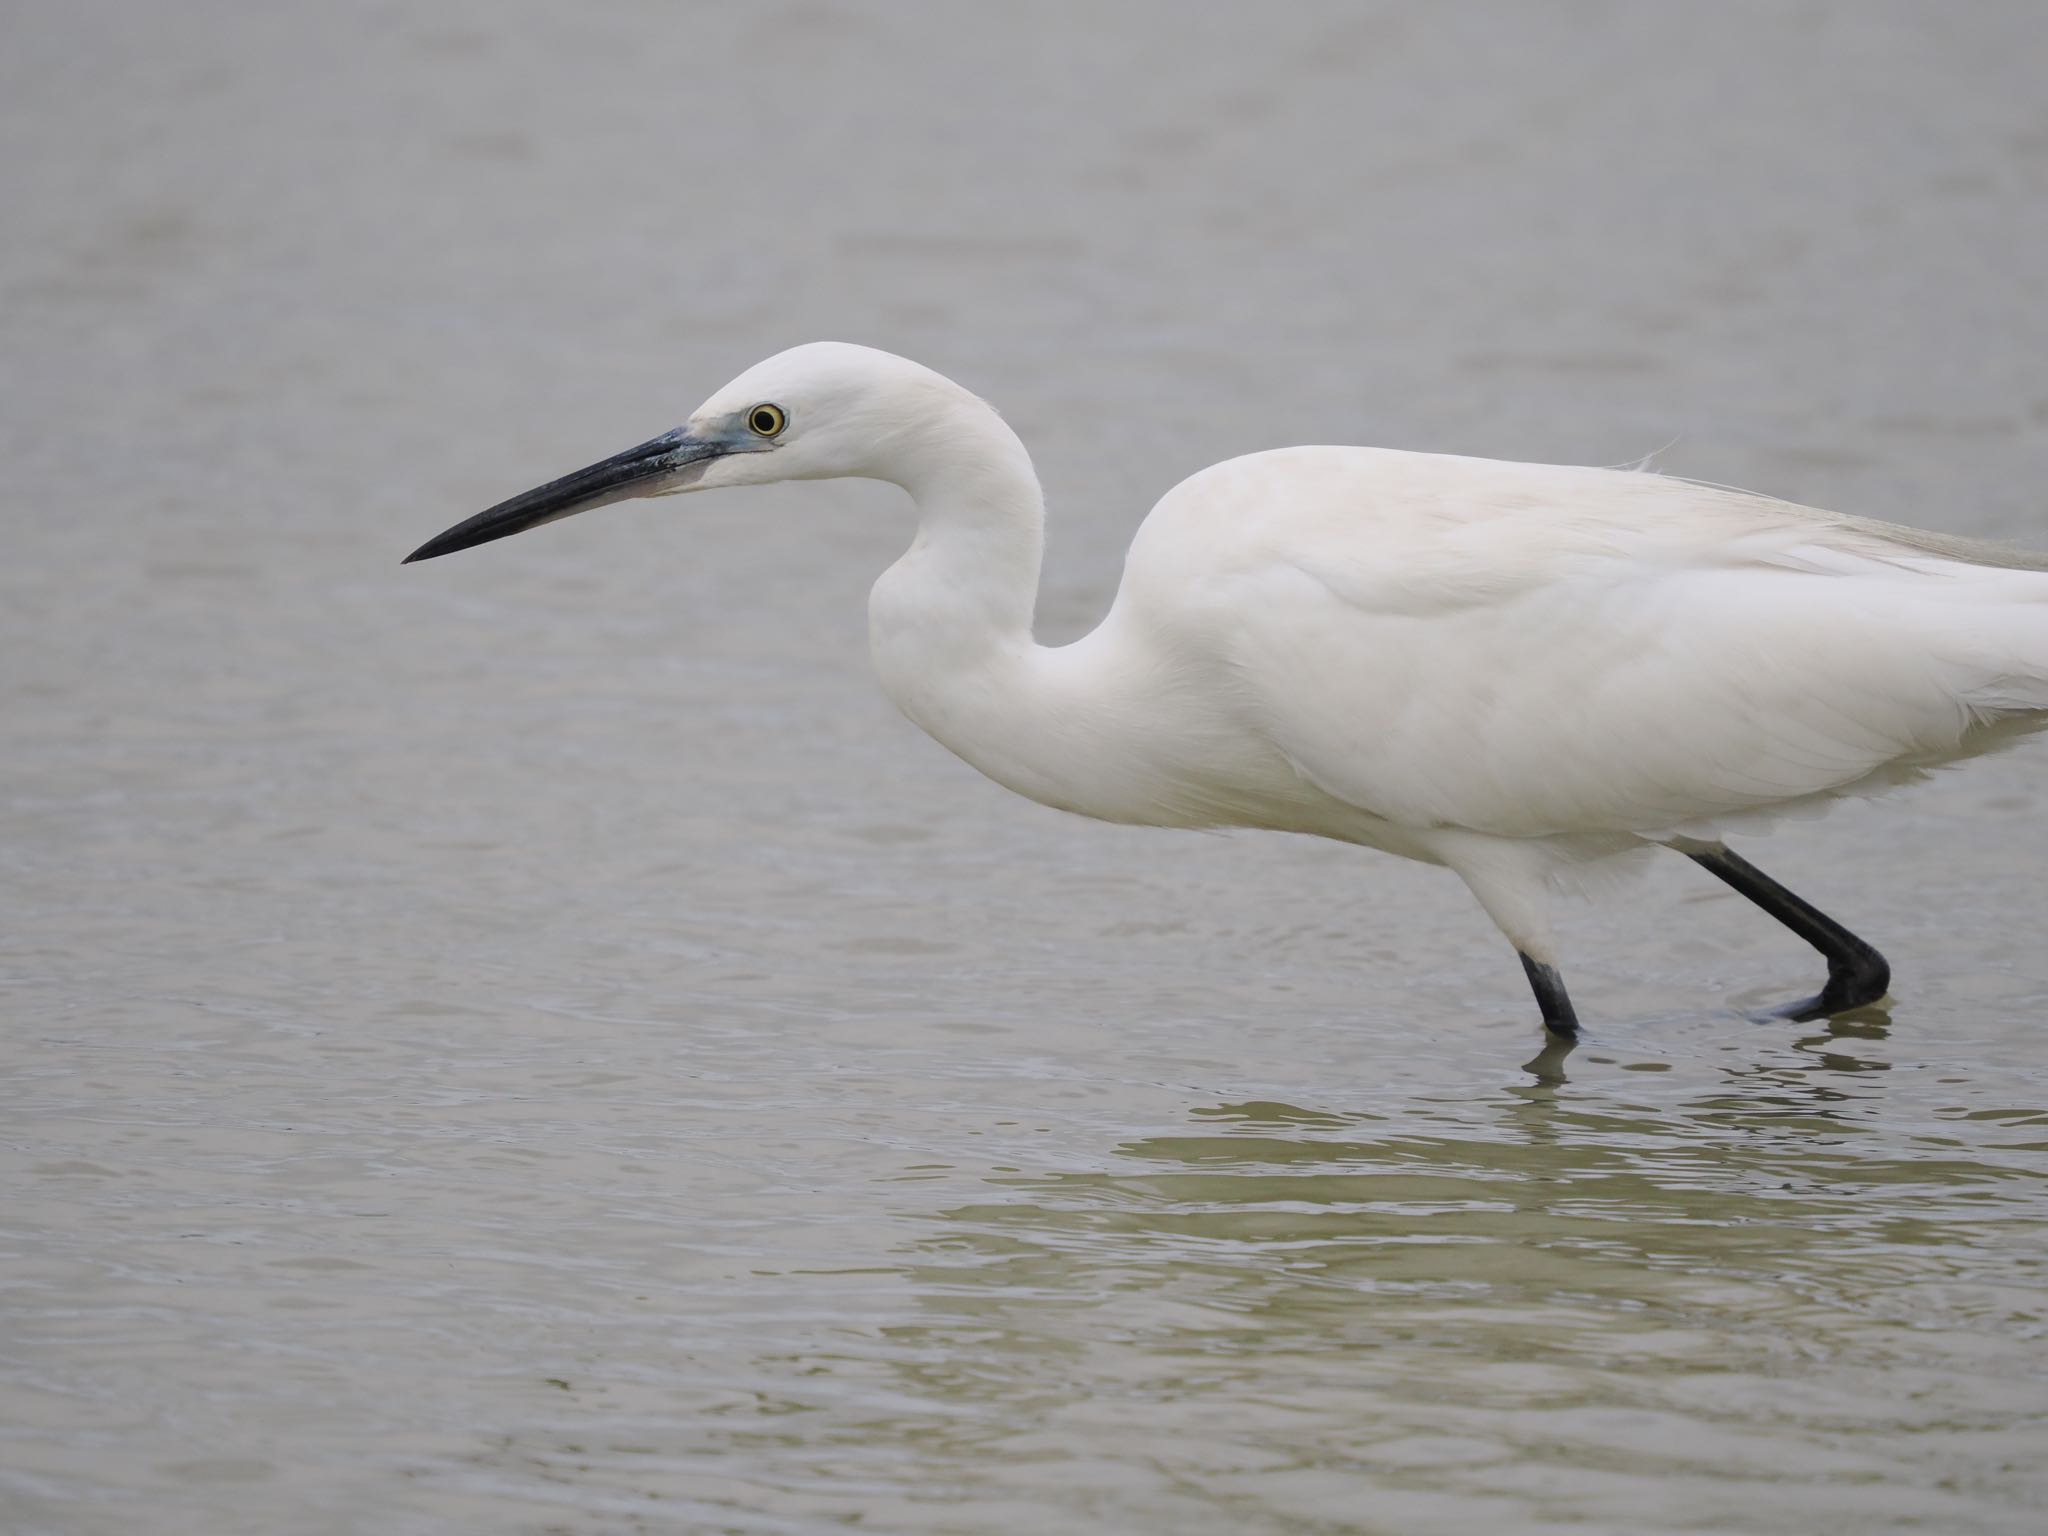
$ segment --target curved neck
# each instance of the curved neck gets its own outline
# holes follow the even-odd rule
[[[995,781],[1039,803],[1107,820],[1163,825],[1210,825],[1216,819],[1170,756],[1180,730],[1151,731],[1162,691],[1155,661],[1126,654],[1112,620],[1072,645],[1051,649],[1035,644],[1031,630],[1043,545],[1043,496],[1023,444],[989,407],[964,392],[935,416],[935,430],[891,443],[887,467],[872,472],[905,488],[916,500],[921,520],[911,548],[874,584],[869,604],[871,651],[882,686],[903,713],[942,745]]]
[[[884,643],[911,643],[922,649],[941,644],[951,657],[1030,644],[1043,548],[1043,497],[1029,454],[1017,436],[991,407],[962,390],[912,433],[894,441],[885,478],[903,487],[916,501],[921,520],[912,547],[877,584],[870,601],[871,638],[879,653]]]
[[[872,472],[908,490],[919,508],[919,527],[910,549],[873,585],[869,606],[871,652],[882,687],[905,715],[948,749],[1008,787],[1042,801],[1053,793],[1045,780],[1044,737],[1058,726],[1073,702],[1043,674],[1046,652],[1033,641],[1032,625],[1043,546],[1043,497],[1028,454],[1014,432],[983,402],[961,390],[888,445],[887,461]]]

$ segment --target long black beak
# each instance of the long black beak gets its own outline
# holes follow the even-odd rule
[[[658,485],[690,466],[728,453],[731,446],[713,439],[697,438],[680,428],[494,506],[446,530],[411,553],[404,563],[431,559],[499,539],[587,510],[653,492]]]

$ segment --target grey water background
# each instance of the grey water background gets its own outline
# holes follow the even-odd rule
[[[74,3],[9,7],[0,63],[0,1528],[12,1533],[547,1532],[2037,1532],[2047,1500],[2048,748],[2031,749],[1743,846],[1891,954],[1898,1000],[1888,1015],[1796,1026],[1743,1016],[1818,979],[1797,943],[1679,859],[1566,915],[1570,975],[1591,1033],[1558,1085],[1521,1071],[1535,1035],[1519,968],[1461,889],[1440,873],[1301,839],[1157,834],[1063,819],[986,785],[890,712],[862,654],[864,590],[910,536],[895,492],[848,482],[621,507],[426,567],[398,557],[478,507],[665,428],[758,356],[818,336],[908,352],[993,398],[1035,449],[1053,509],[1042,631],[1071,637],[1104,609],[1135,522],[1173,481],[1219,457],[1290,441],[1342,441],[1666,468],[1878,516],[2048,545],[2048,11],[2032,4],[1063,5]]]

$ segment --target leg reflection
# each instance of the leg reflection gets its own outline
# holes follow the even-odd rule
[[[1579,1044],[1578,1037],[1562,1035],[1546,1030],[1543,1037],[1543,1045],[1535,1057],[1523,1064],[1522,1069],[1532,1075],[1539,1086],[1552,1087],[1566,1083],[1568,1079],[1564,1071],[1564,1062]]]

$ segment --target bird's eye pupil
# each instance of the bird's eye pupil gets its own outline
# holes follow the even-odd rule
[[[764,404],[754,408],[749,417],[749,425],[756,434],[765,437],[773,437],[782,431],[786,424],[785,414],[776,406]]]

